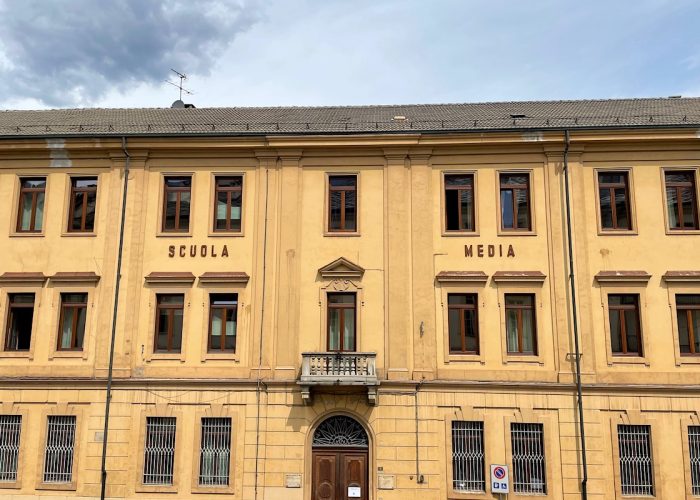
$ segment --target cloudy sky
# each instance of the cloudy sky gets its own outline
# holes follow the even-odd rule
[[[310,105],[459,102],[503,100],[601,98],[683,95],[700,95],[700,0],[171,0],[0,0],[0,108],[95,107],[168,107],[179,92],[163,80],[175,80],[171,67],[190,76],[184,85],[195,93],[183,99],[200,107],[227,106]]]

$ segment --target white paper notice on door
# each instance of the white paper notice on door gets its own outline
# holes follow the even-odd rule
[[[348,489],[348,498],[361,498],[361,487],[349,486]]]

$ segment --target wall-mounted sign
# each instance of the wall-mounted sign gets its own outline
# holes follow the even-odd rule
[[[170,245],[168,248],[168,255],[170,258],[179,257],[228,257],[229,253],[226,245],[224,244],[221,248],[216,245]]]
[[[491,487],[492,493],[504,494],[509,493],[509,480],[508,467],[505,465],[493,465],[493,463],[490,467],[491,471]]]
[[[361,487],[353,486],[349,486],[348,489],[348,498],[361,498]]]
[[[483,245],[485,244],[470,245],[464,245],[465,257],[477,257],[482,258],[487,257],[491,258],[498,257],[515,257],[515,253],[513,245],[506,245],[500,244],[496,245],[492,244]]]

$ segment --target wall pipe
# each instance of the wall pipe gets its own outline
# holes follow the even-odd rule
[[[424,484],[424,477],[420,471],[419,448],[419,429],[418,406],[418,392],[423,384],[426,378],[422,378],[420,382],[416,385],[414,393],[414,406],[415,428],[415,447],[416,469],[416,480],[417,484]]]
[[[581,482],[581,499],[587,500],[587,486],[588,476],[585,437],[585,430],[583,406],[581,374],[580,357],[581,359],[578,327],[574,262],[573,252],[572,229],[569,184],[569,179],[568,156],[570,144],[570,139],[569,130],[564,131],[565,142],[564,155],[563,159],[564,163],[565,196],[568,249],[569,271],[569,278],[572,307],[572,316],[575,351],[575,366],[576,376],[577,398],[582,467],[583,476]]]
[[[109,428],[110,406],[112,393],[114,354],[117,323],[122,261],[126,211],[126,207],[128,187],[128,181],[131,158],[127,149],[127,141],[126,137],[122,137],[122,150],[125,156],[124,182],[122,198],[118,253],[115,286],[114,304],[111,333],[108,370],[105,406],[105,416],[103,434],[101,465],[101,488],[100,499],[104,500],[105,498],[107,475],[106,466],[108,435]]]

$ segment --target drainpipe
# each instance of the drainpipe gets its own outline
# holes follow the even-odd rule
[[[424,484],[424,476],[420,472],[419,449],[419,430],[418,407],[418,392],[425,380],[423,377],[420,382],[416,385],[414,393],[414,405],[415,427],[415,446],[416,468],[416,480],[417,484]]]
[[[568,156],[570,141],[569,131],[565,129],[564,170],[566,215],[568,248],[569,270],[569,278],[572,307],[572,315],[575,350],[575,362],[578,412],[582,467],[581,496],[582,500],[587,500],[587,487],[588,475],[586,453],[584,416],[583,407],[581,373],[580,360],[581,356],[580,349],[576,300],[575,272],[573,254],[572,230],[569,185],[569,179]]]
[[[114,304],[111,333],[109,357],[108,373],[105,404],[105,414],[102,449],[101,466],[101,488],[100,499],[105,500],[106,482],[107,478],[106,465],[110,409],[113,375],[114,354],[119,296],[120,288],[125,223],[130,157],[126,145],[126,137],[122,137],[122,150],[125,156],[124,180],[121,211],[117,264],[116,274]]]

